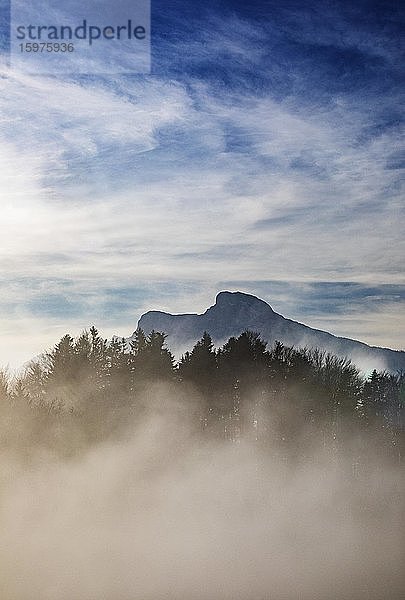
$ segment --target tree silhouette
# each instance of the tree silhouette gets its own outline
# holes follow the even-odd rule
[[[217,410],[215,394],[217,383],[217,355],[215,351],[211,336],[206,332],[204,332],[202,338],[196,343],[191,352],[186,352],[179,362],[178,371],[181,380],[192,383],[201,396],[201,404],[200,419],[202,427],[212,429],[213,425],[217,423]]]
[[[246,330],[237,337],[231,337],[218,352],[218,386],[220,409],[225,425],[226,436],[236,441],[242,433],[248,435],[255,423],[256,404],[263,391],[263,387],[266,376],[266,367],[267,359],[266,348],[267,344],[260,337],[258,333]]]
[[[173,355],[167,347],[165,333],[153,331],[148,336],[139,328],[131,340],[120,339],[104,340],[94,326],[74,339],[67,334],[48,352],[29,364],[23,373],[12,381],[5,371],[0,371],[0,403],[4,421],[15,424],[7,431],[14,436],[23,435],[29,440],[43,440],[47,445],[51,440],[60,448],[74,448],[73,436],[83,444],[104,440],[134,420],[141,418],[148,403],[156,400],[155,392],[149,393],[155,382],[163,382],[162,390],[171,389],[184,404],[184,409],[204,433],[234,441],[247,437],[277,453],[284,460],[308,460],[312,446],[322,445],[328,452],[347,452],[353,456],[353,462],[366,467],[370,435],[387,461],[401,461],[404,453],[404,421],[405,375],[374,371],[367,379],[361,377],[357,368],[347,359],[334,356],[318,349],[296,348],[277,342],[269,349],[258,333],[246,330],[237,337],[231,337],[220,349],[215,350],[211,336],[206,331],[190,351],[185,353],[176,367]],[[200,399],[191,403],[186,399],[196,396]]]

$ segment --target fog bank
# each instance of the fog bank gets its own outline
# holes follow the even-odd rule
[[[29,458],[3,450],[1,465],[1,499],[0,596],[5,600],[172,600],[336,600],[363,600],[400,599],[404,591],[402,540],[402,493],[399,469],[374,462],[368,473],[354,478],[352,466],[343,458],[315,448],[309,461],[292,463],[281,459],[276,448],[260,448],[254,441],[240,440],[234,443],[197,437],[183,410],[161,390],[141,422],[129,423],[121,434],[108,442],[89,448],[70,459],[57,457],[53,452],[33,448]]]

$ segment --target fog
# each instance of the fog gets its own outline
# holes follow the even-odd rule
[[[285,460],[271,440],[265,448],[254,439],[239,438],[233,442],[199,435],[192,419],[182,403],[161,386],[150,394],[141,418],[130,420],[105,442],[84,446],[78,432],[77,451],[69,456],[41,444],[27,443],[23,427],[12,443],[1,448],[1,498],[0,595],[3,600],[341,600],[399,600],[404,595],[402,514],[403,482],[399,468],[371,458],[366,472],[356,473],[351,460],[315,445],[304,460]],[[1,434],[7,438],[14,423],[2,418]]]

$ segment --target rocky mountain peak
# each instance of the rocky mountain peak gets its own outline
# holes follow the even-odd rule
[[[277,340],[289,346],[315,348],[343,357],[350,357],[355,364],[367,372],[371,369],[396,371],[405,369],[405,352],[369,346],[356,340],[336,336],[324,331],[311,328],[303,324],[286,318],[274,311],[268,303],[250,294],[239,292],[221,291],[216,297],[215,303],[202,314],[189,313],[185,314],[173,314],[157,311],[151,311],[143,315],[137,325],[148,334],[152,329],[166,333],[168,345],[178,354],[190,349],[205,331],[210,334],[215,344],[219,346],[232,336],[237,336],[245,330],[258,332],[270,346]]]
[[[253,295],[236,291],[237,292],[222,291],[217,294],[215,304],[216,307],[234,309],[238,307],[252,308],[252,307],[264,309],[273,311],[272,310],[269,304]]]

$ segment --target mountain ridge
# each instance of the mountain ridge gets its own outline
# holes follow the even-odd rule
[[[232,336],[236,336],[248,329],[257,331],[270,346],[277,340],[287,345],[298,346],[316,347],[339,356],[349,357],[361,370],[388,370],[392,371],[405,370],[405,351],[369,345],[354,339],[335,335],[323,330],[317,329],[285,317],[275,312],[267,302],[253,295],[238,291],[234,292],[222,291],[217,294],[214,305],[208,307],[204,313],[193,313],[173,314],[161,311],[149,311],[143,314],[138,322],[138,327],[148,333],[153,330],[166,332],[168,345],[176,354],[189,350],[205,331],[210,334],[216,346],[220,345]]]

